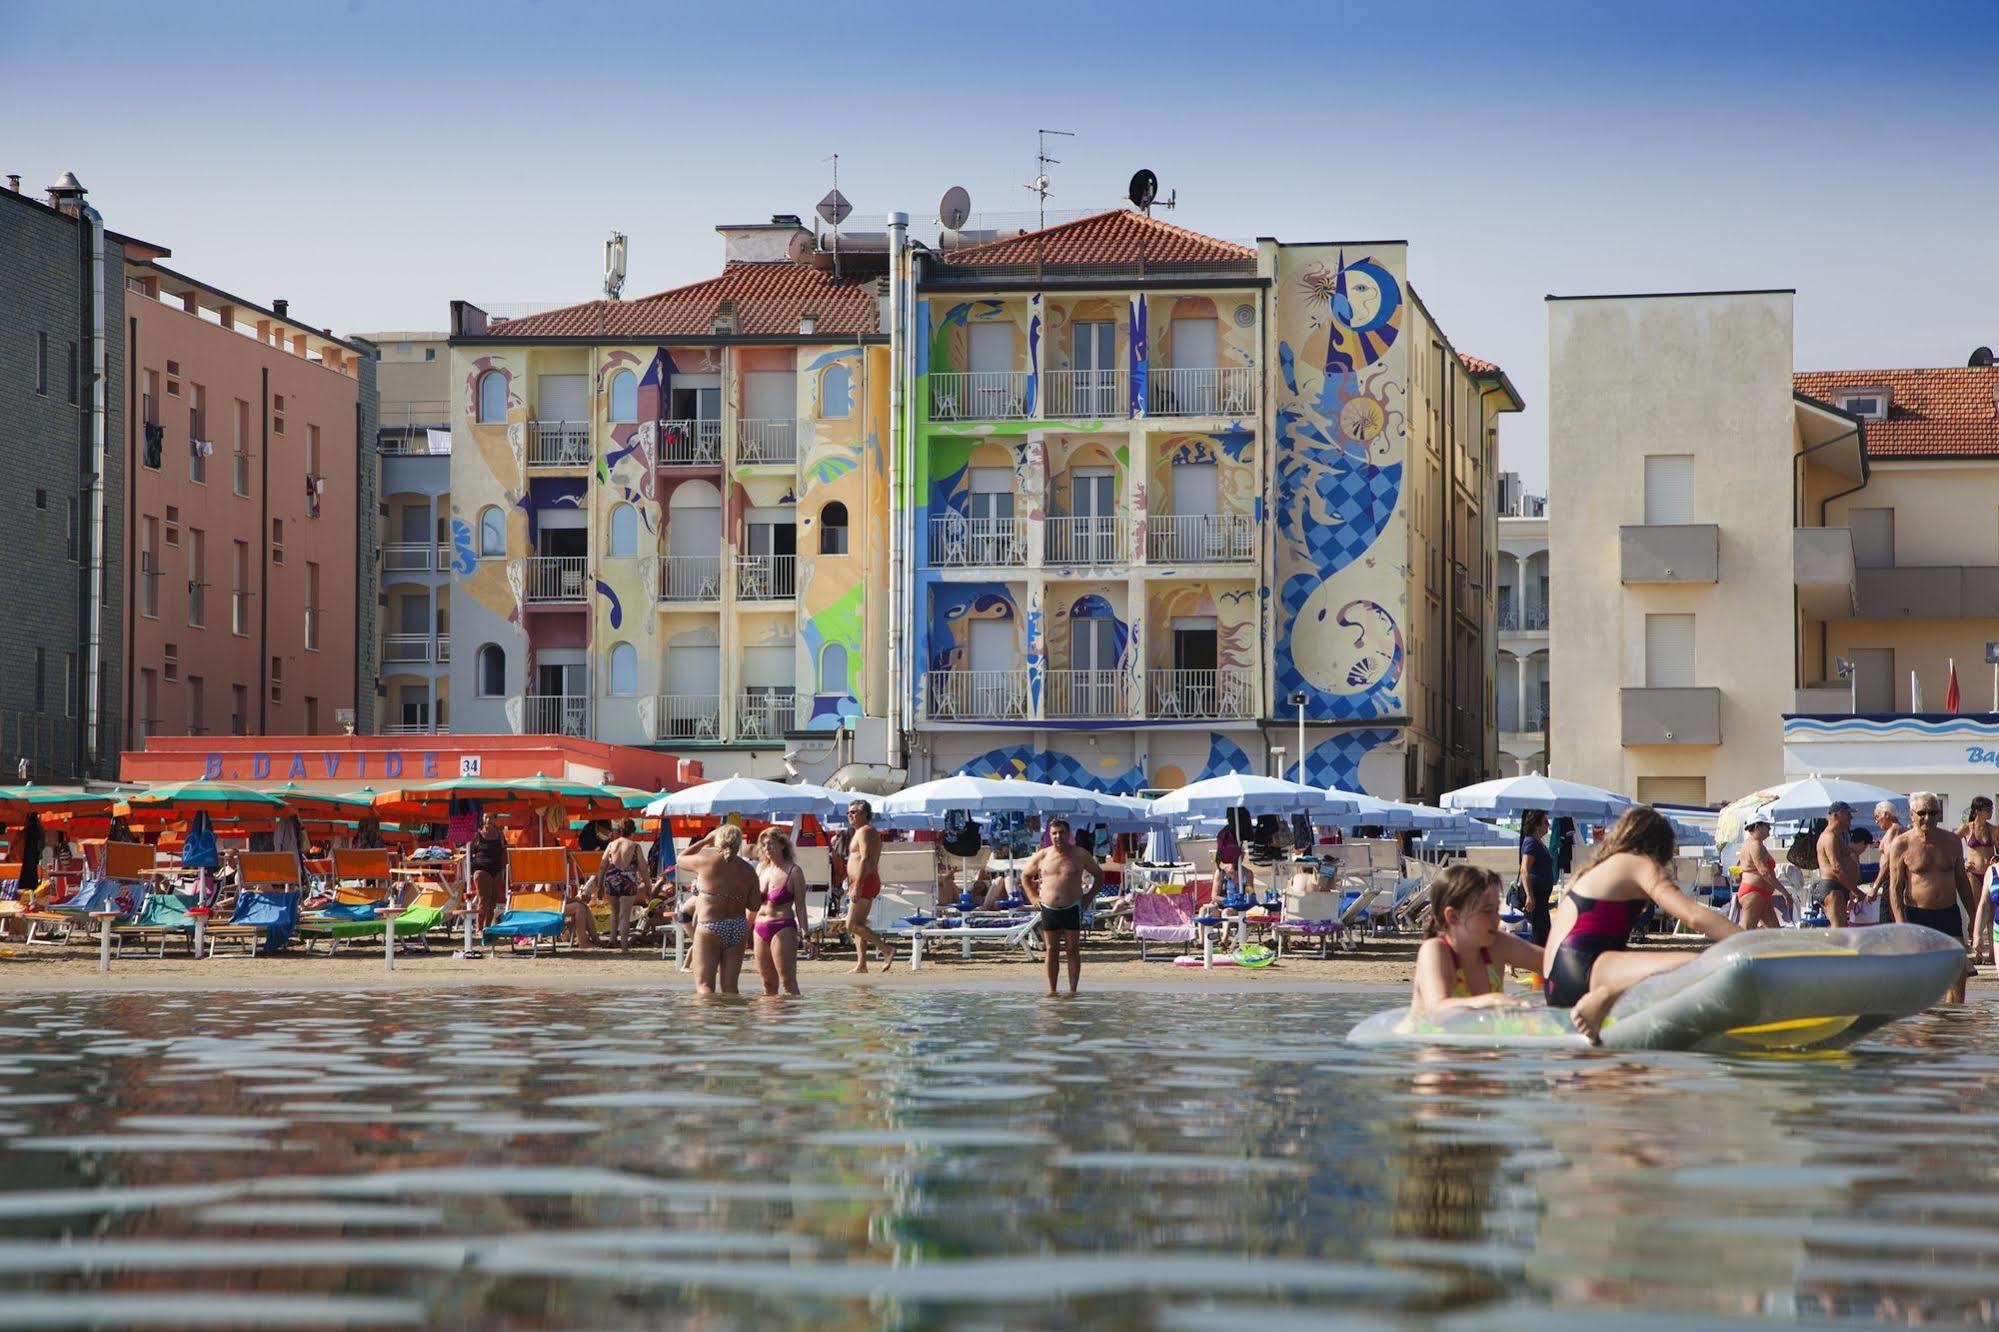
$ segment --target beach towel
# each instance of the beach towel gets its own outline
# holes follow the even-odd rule
[[[197,812],[187,834],[181,853],[181,859],[183,867],[216,870],[220,865],[218,849],[211,819],[206,809]]]
[[[268,952],[280,950],[294,932],[299,915],[298,894],[293,892],[245,892],[238,896],[229,924],[258,926],[265,929],[264,950]]]

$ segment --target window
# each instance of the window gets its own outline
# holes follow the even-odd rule
[[[831,502],[821,507],[819,522],[819,549],[821,555],[845,555],[849,553],[848,513],[845,505],[838,502]]]
[[[852,372],[846,364],[837,361],[822,370],[820,382],[820,416],[825,419],[844,419],[852,414]]]
[[[620,370],[613,375],[610,385],[609,402],[610,420],[613,424],[637,422],[638,416],[637,377],[629,370]]]
[[[505,373],[498,370],[488,370],[478,380],[477,421],[483,424],[504,424],[507,416],[508,383]]]
[[[205,532],[201,529],[188,527],[188,576],[187,621],[190,626],[201,627],[205,622]]]
[[[34,505],[37,510],[45,511],[47,507],[47,497],[45,489],[37,488],[34,492]]]
[[[160,723],[157,714],[157,681],[155,671],[151,668],[142,668],[140,672],[140,691],[137,733],[142,742],[152,734]]]
[[[1855,648],[1848,651],[1854,670],[1852,690],[1856,711],[1863,714],[1891,713],[1896,710],[1897,682],[1893,648]]]
[[[818,694],[844,697],[850,690],[848,650],[843,644],[829,643],[822,651],[819,663]]]
[[[180,514],[177,506],[167,505],[165,511],[165,545],[169,547],[179,547],[181,539]]]
[[[284,528],[283,519],[273,517],[271,535],[271,563],[275,565],[282,565],[284,561]]]
[[[313,696],[306,696],[304,700],[305,716],[305,732],[310,735],[318,733],[318,699]]]
[[[205,734],[206,730],[204,719],[204,677],[189,675],[187,682],[187,730],[190,735]]]
[[[436,358],[436,352],[438,350],[434,347],[426,347],[424,354],[424,358],[426,362],[434,362]]]
[[[409,355],[412,351],[412,344],[407,341],[399,341],[394,344],[394,348],[397,353],[403,355]]]
[[[309,651],[318,651],[320,647],[322,612],[320,606],[320,565],[316,562],[307,561],[307,590],[305,616],[304,647]]]
[[[48,335],[44,332],[37,332],[37,393],[46,394],[48,390]]]
[[[1695,659],[1695,616],[1688,614],[1648,614],[1645,618],[1645,687],[1650,688],[1691,688],[1696,684]]]
[[[608,553],[612,557],[628,557],[637,555],[637,516],[635,508],[631,504],[617,503],[610,511]]]
[[[235,495],[248,497],[249,492],[248,415],[248,402],[237,399],[234,405],[233,438],[233,487]]]
[[[1838,401],[1838,405],[1847,412],[1866,420],[1881,420],[1886,419],[1889,399],[1885,391],[1872,391],[1864,393],[1844,395]]]
[[[141,522],[139,610],[141,615],[150,618],[157,617],[158,580],[160,559],[159,522],[156,517],[147,514]]]
[[[249,626],[248,614],[250,597],[249,582],[249,542],[235,541],[233,547],[231,612],[232,634],[247,637]]]
[[[283,682],[282,673],[282,658],[278,656],[271,656],[268,672],[270,700],[275,703],[282,701]]]
[[[1889,568],[1895,564],[1895,536],[1894,509],[1890,507],[1849,508],[1848,521],[1854,546],[1856,566],[1860,568]]]
[[[483,698],[499,698],[506,694],[506,662],[504,650],[497,645],[487,644],[479,649],[477,657],[477,695]]]
[[[506,550],[506,523],[502,510],[496,506],[488,506],[481,510],[479,520],[479,553],[482,558],[504,557]]]
[[[165,679],[171,682],[179,680],[179,665],[177,644],[173,642],[168,642],[163,645],[163,674]]]
[[[234,684],[231,691],[232,701],[231,734],[239,736],[246,734],[248,697],[247,686],[242,684]]]
[[[1644,520],[1647,525],[1686,525],[1694,522],[1692,486],[1693,482],[1692,455],[1648,455],[1644,461]]]
[[[75,653],[65,653],[64,670],[65,674],[64,685],[64,695],[65,699],[64,716],[74,719],[77,715],[77,657]]]
[[[621,642],[613,646],[609,655],[610,693],[615,696],[630,696],[637,693],[637,654],[633,644]]]

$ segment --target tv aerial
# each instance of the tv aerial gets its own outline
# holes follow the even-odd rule
[[[1038,228],[1045,228],[1046,201],[1052,192],[1052,181],[1046,170],[1049,166],[1060,164],[1060,160],[1049,157],[1046,152],[1046,138],[1050,134],[1065,137],[1075,137],[1075,132],[1046,129],[1037,130],[1038,142],[1037,162],[1039,170],[1034,180],[1024,187],[1037,195],[1039,201],[1038,218]]]
[[[815,213],[832,228],[832,244],[833,268],[835,276],[839,275],[838,227],[851,214],[852,205],[838,189],[838,161],[839,155],[836,151],[824,160],[832,162],[833,174],[833,188],[816,204]]]
[[[937,214],[940,225],[947,231],[956,231],[962,228],[970,218],[971,203],[968,191],[959,185],[948,189],[941,198]]]
[[[1142,168],[1133,175],[1128,186],[1128,199],[1137,208],[1148,216],[1156,202],[1160,207],[1170,210],[1177,206],[1177,190],[1173,192],[1163,201],[1159,201],[1157,196],[1158,180],[1156,174],[1149,169]]]

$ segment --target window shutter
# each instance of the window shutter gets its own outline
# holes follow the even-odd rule
[[[1645,457],[1645,521],[1647,525],[1685,525],[1695,522],[1692,490],[1693,472],[1692,455],[1653,455]]]
[[[1695,686],[1695,616],[1688,614],[1649,614],[1645,620],[1645,685],[1649,688],[1682,688]]]

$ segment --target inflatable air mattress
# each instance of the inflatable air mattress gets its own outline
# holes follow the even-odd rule
[[[1845,930],[1766,930],[1741,933],[1712,947],[1686,965],[1647,979],[1627,992],[1612,1009],[1600,1035],[1606,1048],[1734,1052],[1823,1050],[1846,1046],[1892,1020],[1922,1011],[1942,997],[1962,971],[1965,950],[1957,941],[1921,926],[1895,925]],[[1419,1019],[1402,1008],[1363,1020],[1348,1036],[1356,1044],[1409,1043],[1492,1046],[1579,1046],[1586,1043],[1563,1010],[1541,1008],[1538,996],[1522,996],[1532,1007],[1510,1010],[1460,1010]]]

